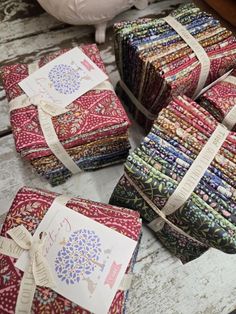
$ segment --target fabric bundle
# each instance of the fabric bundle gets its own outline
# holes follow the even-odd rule
[[[128,138],[128,128],[130,123],[126,114],[119,100],[113,90],[106,89],[102,90],[93,90],[89,91],[74,101],[66,108],[70,110],[65,113],[52,117],[53,126],[60,142],[77,165],[82,170],[92,170],[122,162],[126,159],[130,146]],[[26,107],[12,110],[10,114],[10,119],[17,152],[24,158],[30,161],[36,172],[48,180],[53,185],[57,185],[63,183],[67,178],[71,176],[71,172],[55,157],[46,142],[39,121],[37,106],[32,105]],[[6,93],[9,102],[24,94],[18,83],[29,75],[28,66],[25,64],[18,64],[2,67],[2,73],[3,83]],[[105,68],[96,45],[86,45],[81,47],[82,51],[105,73]],[[39,61],[38,66],[41,67],[67,51],[63,50],[43,57]]]
[[[24,187],[16,195],[5,221],[1,232],[1,236],[9,238],[7,231],[21,224],[33,235],[37,227],[45,215],[54,200],[58,194],[42,190]],[[66,206],[71,209],[112,229],[136,241],[140,240],[141,224],[138,213],[127,209],[123,209],[79,198],[72,198],[67,202]],[[23,273],[19,269],[14,266],[15,259],[9,257],[0,253],[0,263],[1,267],[0,278],[0,305],[1,313],[15,313],[15,308]],[[70,314],[74,313],[89,314],[89,312],[48,288],[42,287],[37,287],[34,297],[31,309],[31,313],[66,313]],[[125,312],[125,304],[127,296],[127,291],[118,290],[110,308],[109,313],[120,314]],[[128,275],[132,270],[137,253],[137,248],[126,271]]]
[[[199,103],[203,107],[213,115],[219,122],[223,122],[227,115],[231,110],[235,110],[235,118],[236,116],[236,73],[235,69],[232,73],[223,80],[218,82],[210,88],[203,94],[200,96]],[[235,120],[233,130],[236,131],[236,122]]]
[[[203,108],[186,96],[180,96],[173,99],[167,107],[161,111],[150,132],[139,146],[128,158],[125,164],[125,173],[118,183],[110,199],[110,203],[139,211],[142,217],[155,232],[158,238],[167,248],[185,263],[199,256],[210,247],[218,249],[226,253],[236,253],[236,153],[236,138],[235,133],[229,131],[221,125]],[[210,154],[213,159],[206,171],[194,188],[193,192],[180,208],[165,217],[162,213],[163,208],[189,171],[191,166],[203,149],[213,133],[219,126],[226,132],[226,136],[220,148],[215,155]],[[160,215],[165,223],[156,231],[152,224]],[[187,184],[186,191],[190,188]]]
[[[116,58],[117,65],[120,73],[121,79],[120,83],[123,90],[127,94],[131,101],[127,103],[138,122],[149,130],[153,121],[162,108],[166,106],[172,97],[185,94],[189,97],[197,96],[198,92],[205,86],[209,84],[228,71],[235,66],[236,42],[235,38],[230,31],[220,25],[219,21],[209,14],[202,11],[193,4],[186,4],[175,10],[168,17],[161,19],[155,19],[128,21],[117,23],[114,27],[114,35]],[[170,19],[176,23],[180,25],[180,31],[176,27],[171,25]],[[187,31],[186,39],[183,34]],[[191,44],[194,48],[189,48]]]

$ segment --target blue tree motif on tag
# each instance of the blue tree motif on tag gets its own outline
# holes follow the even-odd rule
[[[79,90],[80,86],[80,82],[81,78],[79,73],[72,67],[68,65],[62,64],[58,64],[60,65],[55,65],[49,72],[48,76],[54,87],[59,93],[68,95],[74,93],[74,92]]]
[[[87,280],[86,276],[87,277],[93,273],[96,269],[100,269],[102,271],[105,265],[99,262],[99,259],[102,251],[100,238],[96,234],[94,231],[86,229],[80,229],[80,230],[73,232],[66,243],[60,251],[59,251],[55,260],[55,270],[59,279],[69,285],[78,283],[82,280]]]

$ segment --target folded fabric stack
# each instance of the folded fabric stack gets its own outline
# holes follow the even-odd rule
[[[217,83],[200,96],[199,102],[201,106],[211,113],[219,122],[222,122],[230,111],[233,110],[236,112],[236,71],[234,70],[230,75],[223,80]],[[233,130],[236,131],[236,120]]]
[[[209,84],[232,68],[236,62],[236,42],[235,38],[230,31],[220,25],[219,21],[209,14],[202,11],[193,4],[187,4],[173,11],[170,15],[172,17],[184,27],[205,50],[205,56],[202,58],[204,63],[208,56],[210,63],[209,73],[206,69],[206,80],[203,79],[204,67],[196,56],[196,54],[179,34],[163,19],[128,21],[117,23],[114,27],[114,34],[116,58],[117,65],[121,76],[121,86],[126,93],[134,103],[128,92],[136,98],[136,108],[128,102],[128,105],[139,123],[149,129],[153,121],[161,109],[166,106],[172,97],[184,94],[192,98],[196,93],[199,82],[203,81],[203,87]]]
[[[17,194],[13,202],[5,221],[0,236],[7,237],[7,231],[21,224],[33,235],[37,227],[48,210],[54,200],[58,194],[42,190],[24,187]],[[71,209],[92,219],[136,241],[140,240],[141,224],[138,213],[133,211],[78,198],[73,198],[67,202],[66,206]],[[16,302],[23,274],[19,269],[14,266],[15,259],[8,257],[0,253],[0,263],[1,267],[0,280],[0,303],[1,313],[15,313]],[[89,314],[87,310],[83,309],[67,299],[48,288],[41,287],[37,287],[32,304],[31,313],[66,313],[70,314],[74,313]],[[108,313],[119,314],[124,313],[126,300],[127,296],[127,292],[118,290]],[[137,248],[126,271],[127,275],[132,271],[137,253]]]
[[[91,90],[80,97],[66,107],[70,111],[52,118],[55,131],[61,143],[78,166],[83,170],[92,170],[122,162],[126,159],[130,146],[128,138],[128,128],[130,123],[126,114],[120,102],[115,93],[111,90]],[[46,142],[41,129],[38,117],[38,111],[36,106],[32,105],[27,107],[13,110],[10,114],[10,119],[17,152],[21,153],[21,156],[30,161],[36,172],[46,178],[53,185],[57,185],[63,183],[67,178],[71,176],[71,172],[53,155]],[[15,64],[17,65],[6,66],[2,68],[2,73],[3,83],[7,96],[9,102],[19,96],[24,94],[18,83],[29,75],[27,64]],[[105,72],[105,68],[96,45],[86,45],[81,48],[84,53],[102,70]],[[41,67],[66,51],[64,50],[39,59],[39,67]]]
[[[109,202],[116,205],[138,210],[147,223],[151,224],[158,215],[154,208],[162,210],[165,204],[173,193],[204,146],[218,125],[217,121],[203,108],[186,96],[180,96],[173,99],[167,107],[161,111],[150,132],[145,138],[141,144],[128,158],[125,164],[125,173],[118,183]],[[213,247],[227,253],[236,253],[236,138],[235,133],[229,132],[225,141],[195,188],[192,194],[178,210],[168,216],[163,228],[157,231],[156,235],[164,245],[184,262],[188,262],[202,254],[208,247]]]

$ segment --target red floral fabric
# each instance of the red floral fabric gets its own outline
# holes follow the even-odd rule
[[[236,106],[236,69],[224,80],[220,81],[213,86],[209,89],[201,96],[199,101],[202,107],[209,111],[219,122],[222,122],[227,115],[230,111],[232,109]],[[233,130],[236,131],[236,122]]]
[[[25,226],[32,235],[33,235],[37,227],[51,205],[53,201],[58,194],[26,187],[23,187],[17,194],[12,204],[2,229],[1,236],[8,237],[6,231],[21,224]],[[141,224],[138,213],[130,210],[77,198],[73,198],[68,202],[66,206],[86,216],[135,240],[139,240],[141,229]],[[23,273],[14,266],[15,259],[0,254],[0,314],[10,314],[15,313],[15,307]],[[47,288],[37,287],[32,306],[32,313],[78,314],[87,314],[88,312],[72,302],[66,299],[52,290]],[[118,290],[109,311],[110,314],[116,314],[123,313],[126,297],[126,293]],[[132,266],[130,262],[127,273],[131,270]]]
[[[66,108],[71,109],[66,113],[53,118],[53,124],[59,139],[65,148],[69,148],[87,143],[109,136],[123,134],[127,131],[130,123],[123,107],[115,93],[109,90],[99,91],[92,90],[86,93],[77,99]],[[33,105],[28,107],[14,110],[11,113],[10,118],[12,129],[17,151],[23,153],[24,157],[28,159],[32,159],[50,155],[52,154],[45,141],[39,122],[37,108]],[[3,85],[7,96],[8,101],[10,101],[18,96],[24,94],[18,83],[29,75],[27,64],[17,64],[3,67],[2,72]],[[105,68],[99,53],[97,46],[94,44],[81,47],[82,51],[102,70],[105,72]],[[62,50],[41,58],[38,63],[40,67],[44,65],[60,55],[66,52],[66,50]]]

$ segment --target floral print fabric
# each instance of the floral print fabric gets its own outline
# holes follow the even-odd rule
[[[38,225],[51,205],[57,195],[56,193],[24,187],[16,195],[5,221],[1,232],[1,236],[8,237],[6,231],[21,224],[25,226],[32,235],[33,235]],[[141,229],[141,224],[138,213],[133,211],[78,198],[73,198],[68,202],[66,206],[86,216],[135,240],[139,240]],[[15,307],[19,289],[23,273],[14,266],[15,259],[0,254],[0,312],[3,314],[10,314],[15,312]],[[89,312],[61,296],[54,291],[47,288],[37,287],[32,306],[32,313],[80,314],[89,314]],[[119,290],[116,294],[108,314],[119,314],[124,313],[126,297],[126,293]],[[126,273],[131,273],[137,251],[134,254]]]
[[[161,111],[152,128],[141,144],[128,158],[125,164],[125,173],[145,194],[161,210],[170,196],[175,190],[181,180],[215,129],[218,123],[208,112],[186,96],[180,96],[173,99],[167,107]],[[189,261],[199,256],[209,247],[213,247],[227,253],[236,253],[236,184],[235,180],[236,174],[236,140],[235,133],[229,131],[229,134],[207,170],[190,197],[182,207],[167,217],[170,221],[200,243],[195,242],[173,230],[169,225],[165,224],[163,229],[155,234],[166,247],[184,262]],[[110,201],[113,204],[138,210],[146,222],[150,223],[158,216],[139,194],[124,175],[115,188]]]
[[[81,168],[85,170],[95,169],[122,161],[127,157],[129,148],[129,142],[127,137],[127,133],[130,123],[126,114],[119,100],[113,91],[108,90],[100,91],[91,90],[80,97],[68,106],[69,112],[52,118],[54,128],[60,141],[69,154],[71,149],[81,151],[91,144],[95,146],[97,141],[105,140],[109,149],[107,150],[98,146],[96,155],[88,154],[84,160],[76,159],[75,154],[70,155],[77,164],[82,164]],[[13,110],[10,115],[10,119],[17,152],[18,152],[26,159],[30,160],[32,164],[40,164],[40,158],[47,157],[52,160],[51,167],[52,175],[42,171],[43,166],[35,170],[46,178],[54,185],[64,182],[71,174],[64,166],[60,165],[60,169],[53,167],[55,158],[47,145],[41,129],[38,117],[38,109],[33,105],[27,107]],[[18,84],[22,80],[28,76],[28,66],[24,64],[18,64],[3,67],[2,72],[3,84],[9,102],[24,93]],[[96,45],[87,45],[80,47],[83,51],[101,70],[105,71],[105,68]],[[41,67],[66,51],[62,50],[39,59],[39,67]],[[116,145],[112,138],[116,137],[123,144]],[[110,138],[111,146],[106,142]],[[49,177],[53,177],[52,182]]]
[[[115,24],[114,28],[116,60],[119,71],[122,79],[133,94],[148,111],[153,115],[157,115],[163,107],[167,105],[171,98],[183,94],[192,97],[196,89],[199,79],[201,65],[193,52],[179,35],[162,19],[147,19],[149,20],[126,21]],[[205,85],[207,85],[229,70],[235,65],[236,41],[232,33],[220,25],[219,21],[209,14],[202,11],[193,4],[187,4],[175,10],[170,14],[189,31],[194,38],[199,42],[206,52],[210,60],[210,71]],[[138,122],[149,130],[152,121],[146,119],[144,115],[128,101],[127,103]]]
[[[111,137],[72,148],[67,150],[78,166],[85,171],[94,170],[100,167],[100,168],[108,166],[111,164],[119,163],[126,160],[130,146],[128,139],[128,134],[123,136]],[[61,183],[65,182],[71,175],[70,173],[54,155],[49,156],[45,156],[40,158],[34,159],[30,161],[33,167],[37,173],[43,175],[54,186],[58,184],[58,182]]]
[[[209,89],[200,97],[199,101],[200,105],[210,112],[219,122],[222,122],[231,109],[236,106],[236,71],[234,70],[226,79],[217,83]],[[233,129],[236,132],[236,123]]]

